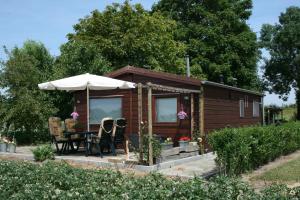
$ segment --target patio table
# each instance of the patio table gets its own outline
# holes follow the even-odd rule
[[[70,146],[73,152],[75,150],[73,144],[74,141],[71,138],[72,135],[77,135],[84,136],[85,155],[88,156],[91,151],[92,151],[91,146],[91,140],[92,136],[90,135],[95,135],[99,132],[95,131],[84,131],[80,132],[65,132],[64,134],[67,139],[68,137],[68,146],[67,150],[69,153],[69,148]],[[80,145],[79,143],[78,146]]]

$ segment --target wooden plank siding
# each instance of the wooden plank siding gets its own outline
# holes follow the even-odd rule
[[[153,94],[152,100],[153,104],[152,116],[153,124],[153,134],[160,135],[164,137],[172,137],[176,141],[180,136],[184,135],[191,136],[190,128],[191,124],[190,123],[190,94],[183,94],[153,90],[152,92]],[[100,98],[109,96],[114,95],[121,95],[122,99],[122,117],[126,118],[128,123],[126,130],[126,134],[138,134],[138,98],[137,87],[136,89],[126,90],[120,90],[94,91],[90,90],[90,98]],[[177,122],[171,123],[160,123],[156,122],[155,99],[161,97],[177,97],[177,112],[181,111],[180,110],[180,105],[183,103],[184,111],[188,114],[189,118],[185,120],[181,120],[177,119]],[[116,78],[122,80],[131,81],[137,83],[141,83],[145,84],[148,82],[152,82],[156,84],[160,84],[175,87],[190,89],[195,89],[198,87],[188,85],[180,84],[171,81],[167,81],[163,80],[129,74],[125,75]],[[78,91],[74,93],[77,110],[80,116],[79,121],[87,127],[86,122],[86,91]],[[144,88],[142,97],[143,101],[142,110],[143,108],[142,120],[147,123],[148,119],[148,109],[147,90],[148,89]],[[199,110],[198,99],[197,93],[194,98],[195,105],[194,106],[195,111]],[[99,125],[91,125],[90,130],[99,130]],[[194,115],[195,122],[199,121],[198,120],[198,112],[195,112]],[[198,128],[196,122],[194,127]],[[184,99],[187,95],[188,100]]]
[[[223,128],[227,126],[236,127],[257,124],[261,123],[262,119],[262,114],[258,117],[253,117],[253,101],[261,102],[261,96],[250,92],[240,90],[232,87],[231,89],[219,86],[201,84],[200,80],[170,74],[161,72],[153,72],[143,69],[138,69],[131,67],[127,67],[108,74],[109,77],[132,82],[146,84],[149,82],[156,84],[167,86],[200,91],[201,86],[203,87],[204,109],[204,131],[206,135],[213,130]],[[152,90],[152,108],[153,134],[161,135],[165,137],[171,137],[176,141],[183,135],[191,136],[191,94],[182,94],[156,90]],[[90,91],[90,98],[98,98],[116,95],[122,96],[122,117],[126,118],[128,124],[126,130],[126,134],[138,134],[138,88],[133,89],[123,90],[120,89],[103,91]],[[188,119],[182,120],[177,119],[177,122],[171,123],[160,123],[156,122],[156,111],[155,100],[160,97],[177,97],[177,114],[180,110],[180,105],[182,104],[186,113],[189,115]],[[86,91],[78,91],[74,93],[77,110],[80,116],[79,121],[86,126]],[[199,120],[200,108],[199,102],[200,94],[194,94],[194,130],[200,130]],[[142,121],[147,123],[148,117],[147,88],[143,88],[142,103]],[[239,100],[248,98],[248,107],[245,108],[245,117],[241,118],[240,115]],[[91,130],[98,130],[100,125],[91,125]]]
[[[260,96],[256,95],[232,90],[213,86],[204,86],[204,96],[205,100],[204,103],[204,129],[206,133],[210,132],[213,130],[223,128],[228,126],[233,127],[239,127],[249,125],[260,124],[262,120],[262,116],[257,117],[253,117],[253,101],[261,102]],[[248,98],[248,106],[245,105],[245,116],[240,118],[240,111],[239,100],[244,100]]]

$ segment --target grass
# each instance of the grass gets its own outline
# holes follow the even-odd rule
[[[296,112],[296,107],[292,106],[288,107],[287,107],[283,109],[283,118],[288,121],[292,120],[293,119]]]
[[[295,182],[293,181],[299,182],[300,180],[300,157],[296,159],[281,165],[262,174],[262,175],[255,177],[256,180],[272,181],[285,182]]]

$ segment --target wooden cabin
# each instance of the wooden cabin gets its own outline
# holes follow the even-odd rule
[[[193,131],[198,130],[202,133],[204,139],[206,139],[207,134],[213,130],[223,128],[228,126],[235,127],[261,124],[263,119],[262,112],[262,94],[256,92],[209,81],[203,81],[193,78],[163,72],[159,72],[127,66],[116,71],[110,73],[105,76],[122,80],[133,82],[140,85],[142,93],[138,94],[138,88],[127,90],[90,91],[90,130],[98,130],[99,124],[101,118],[110,116],[114,118],[123,117],[127,119],[128,125],[126,130],[126,134],[136,134],[140,131],[139,121],[148,122],[148,116],[152,116],[152,129],[153,133],[164,137],[172,137],[175,141],[182,136],[191,136]],[[74,91],[75,101],[80,122],[86,126],[86,91]],[[149,107],[148,103],[149,89],[151,87],[152,108],[151,113],[148,113]],[[188,117],[184,119],[179,119],[177,115],[180,111],[184,111]],[[141,107],[140,112],[139,111],[139,102]]]

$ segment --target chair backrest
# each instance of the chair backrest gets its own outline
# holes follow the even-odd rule
[[[111,118],[103,118],[101,121],[99,130],[98,135],[99,138],[111,136],[112,134],[114,124],[114,120]]]
[[[115,140],[122,140],[123,142],[126,127],[127,123],[125,118],[119,118],[115,120],[114,127],[113,131],[112,136],[115,137]]]
[[[67,119],[65,119],[65,124],[67,133],[68,132],[76,132],[76,131],[75,127],[74,129],[76,122],[77,121],[71,118]]]
[[[49,127],[50,136],[51,135],[57,137],[63,137],[63,131],[61,125],[61,119],[58,117],[50,117],[48,121]]]

